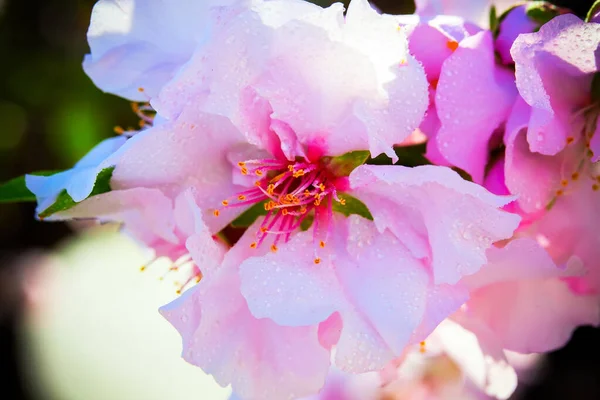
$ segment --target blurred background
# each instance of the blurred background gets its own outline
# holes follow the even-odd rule
[[[181,399],[203,388],[199,399],[226,399],[228,394],[180,360],[173,336],[177,334],[156,314],[156,307],[174,298],[174,288],[151,274],[141,275],[138,268],[148,259],[129,239],[114,235],[109,227],[84,232],[63,223],[41,223],[33,219],[35,204],[0,204],[0,399],[111,400]],[[115,125],[132,126],[138,122],[127,101],[99,92],[83,72],[80,61],[88,50],[85,36],[94,0],[0,0],[0,182],[31,171],[67,169],[103,138],[111,136]],[[600,399],[600,330],[591,328],[580,328],[566,347],[549,355],[538,374],[518,392],[521,399]],[[412,1],[396,0],[373,1],[383,11],[389,13],[411,13],[414,8]],[[591,1],[555,2],[573,9],[581,16],[591,6]],[[330,4],[329,0],[316,0],[321,6]],[[72,241],[76,231],[80,238]],[[98,360],[99,353],[107,356]]]

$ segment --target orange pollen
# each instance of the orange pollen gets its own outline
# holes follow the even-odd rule
[[[255,173],[257,176],[262,176],[263,174],[264,173],[260,170],[256,170]]]
[[[562,181],[561,179],[561,184],[564,188],[565,187],[568,185],[568,181],[564,179]]]
[[[577,172],[573,173],[571,176],[572,180],[576,181],[579,177],[579,173]]]
[[[260,182],[262,181],[255,181],[255,186],[260,187],[262,183]]]
[[[278,249],[276,245],[272,245],[271,247],[271,251],[274,253],[277,252]]]
[[[326,244],[324,241],[320,241],[319,246],[322,248],[324,248]]]
[[[420,344],[420,348],[419,350],[421,353],[425,353],[426,349],[426,343],[425,341],[421,341]]]
[[[566,141],[568,145],[569,144],[570,144],[574,142],[575,140],[575,138],[573,137],[567,137]]]
[[[214,216],[217,217],[220,215],[220,211],[218,210],[214,210],[213,213]]]
[[[454,51],[459,47],[459,43],[458,42],[453,40],[449,40],[446,45],[448,49],[452,50],[450,51]]]
[[[319,186],[319,188],[321,191],[325,191],[325,185],[322,183],[320,183]]]
[[[261,233],[265,233],[267,232],[267,228],[263,226],[263,227],[260,228]]]
[[[305,171],[301,169],[297,171],[296,170],[293,174],[293,177],[296,178],[303,176],[304,176],[305,172]]]
[[[596,184],[593,184],[592,186],[592,190],[597,191],[600,189],[600,185]]]
[[[600,183],[600,176],[598,176],[594,179],[596,179],[596,181]]]
[[[282,216],[283,214],[284,216],[288,214],[288,210],[284,208],[281,212],[282,212]]]
[[[314,259],[314,264],[316,264],[316,265],[320,264],[321,260],[321,259],[317,257],[317,258]]]
[[[269,184],[267,188],[267,192],[270,196],[271,195],[274,193],[275,186],[273,184]]]
[[[339,201],[340,204],[342,205],[346,205],[346,200],[344,198],[340,198]]]
[[[138,92],[144,92],[144,88],[140,87],[139,89],[138,87]]]
[[[246,199],[246,196],[244,195],[240,195],[236,198],[238,198],[238,200],[242,201]]]
[[[223,206],[228,206],[228,204],[229,204],[227,200],[224,200],[221,202]]]
[[[236,164],[240,167],[244,167],[246,165],[245,162],[239,162]]]
[[[556,191],[556,195],[559,196],[563,195],[564,193],[565,192],[561,189],[560,189]]]
[[[113,129],[116,134],[120,135],[124,133],[125,131],[122,127],[118,126],[115,126],[117,127],[113,127],[115,128]]]
[[[241,169],[241,173],[244,175],[247,175],[248,173],[248,169],[246,167],[242,167]]]
[[[257,243],[256,242],[253,242],[250,244],[250,248],[255,249],[257,247]]]

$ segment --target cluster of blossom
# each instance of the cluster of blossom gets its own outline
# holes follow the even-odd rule
[[[213,376],[220,385],[230,385],[239,399],[445,399],[511,396],[517,377],[505,354],[544,352],[563,346],[576,326],[600,323],[600,134],[596,134],[600,95],[597,79],[600,30],[592,11],[585,22],[567,10],[542,2],[516,4],[500,12],[488,1],[418,0],[416,14],[395,16],[378,13],[366,0],[352,0],[346,11],[340,3],[325,8],[299,0],[100,0],[94,8],[88,35],[91,49],[83,68],[100,89],[134,101],[142,128],[125,130],[97,146],[71,170],[50,176],[28,175],[27,188],[37,196],[39,219],[58,220],[85,218],[121,222],[128,233],[190,275],[179,297],[159,310],[182,336],[183,358]]]

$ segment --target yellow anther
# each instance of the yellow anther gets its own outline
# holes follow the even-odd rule
[[[257,176],[262,176],[263,174],[262,170],[256,170],[255,173]]]
[[[116,134],[120,135],[124,133],[125,131],[122,127],[118,126],[115,126],[114,129],[113,129]]]
[[[138,90],[138,92],[141,92],[139,93],[144,92],[144,88],[143,87],[139,87]]]
[[[240,195],[236,198],[241,201],[242,201],[246,199],[246,196],[244,195]]]
[[[176,294],[180,295],[182,292],[179,288],[177,291],[176,289]]]
[[[305,214],[307,212],[307,208],[305,207],[301,207],[300,210],[301,214]]]
[[[317,258],[314,259],[314,264],[318,264],[316,265],[320,264],[321,260],[321,259],[317,257]]]
[[[459,47],[459,43],[458,42],[453,40],[449,40],[446,45],[448,49],[452,50],[450,51],[454,51]]]
[[[321,182],[318,186],[321,191],[325,191],[325,185],[322,183]]]
[[[426,343],[425,341],[421,341],[420,343],[420,347],[419,351],[422,353],[425,353],[426,351]]]
[[[261,233],[265,233],[267,232],[267,228],[263,226],[261,228],[260,226],[260,231]]]
[[[228,206],[228,204],[229,204],[227,200],[223,200],[222,203],[223,206]]]
[[[305,171],[303,169],[299,169],[301,170],[298,170],[294,172],[293,173],[293,177],[296,178],[300,177],[304,175],[305,175]]]
[[[217,217],[220,215],[220,211],[218,210],[214,210],[213,213],[214,216]]]
[[[250,244],[250,248],[255,249],[257,247],[257,243],[256,242],[253,242]]]
[[[324,241],[320,241],[319,246],[322,248],[324,248],[326,244]]]
[[[141,272],[145,271],[147,267],[145,266],[141,266],[140,269]]]
[[[248,169],[246,167],[242,167],[241,170],[242,175],[247,175],[248,173]]]
[[[245,162],[239,162],[236,164],[240,167],[245,167],[246,163],[245,165]]]
[[[272,245],[271,247],[271,251],[274,253],[277,252],[278,249],[276,245]]]
[[[275,186],[273,184],[269,184],[267,188],[267,192],[270,196],[271,195],[274,193]]]
[[[344,198],[340,198],[339,201],[340,204],[342,205],[346,205],[346,200]]]

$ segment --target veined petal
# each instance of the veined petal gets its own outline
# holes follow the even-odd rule
[[[354,170],[350,177],[352,193],[366,204],[375,219],[392,215],[397,209],[403,214],[409,212],[422,235],[429,244],[431,253],[431,263],[436,284],[446,283],[453,284],[459,281],[462,276],[474,273],[486,262],[485,251],[493,242],[511,237],[521,218],[498,209],[513,200],[509,197],[493,195],[482,187],[464,180],[449,168],[433,166],[424,166],[413,168],[393,166],[370,166],[364,165]],[[385,199],[390,208],[380,217],[381,199]],[[410,242],[404,242],[405,246],[410,246]]]
[[[441,127],[435,139],[441,154],[451,163],[467,171],[476,183],[482,183],[487,160],[489,139],[496,128],[507,119],[517,94],[512,73],[495,64],[493,39],[491,32],[481,32],[463,40],[455,51],[443,64],[437,88],[435,103]]]
[[[167,2],[160,0],[101,0],[96,3],[92,12],[88,36],[91,53],[85,57],[84,64],[85,71],[99,87],[105,91],[138,101],[145,101],[157,94],[159,90],[191,56],[196,46],[206,41],[214,28],[215,23],[211,17],[218,13],[225,14],[233,12],[226,8],[245,2],[236,0],[206,0],[202,1],[176,0]],[[144,88],[143,93],[137,89]]]
[[[159,189],[172,198],[191,187],[198,206],[205,212],[210,209],[219,208],[222,201],[238,191],[238,186],[234,185],[231,178],[233,167],[227,158],[227,152],[237,144],[244,143],[244,139],[228,119],[220,116],[201,113],[189,107],[176,121],[151,128],[136,135],[135,140],[124,152],[116,166],[111,182],[114,188],[146,187]],[[212,218],[204,220],[214,234],[230,222],[241,209],[224,211],[223,218]]]

